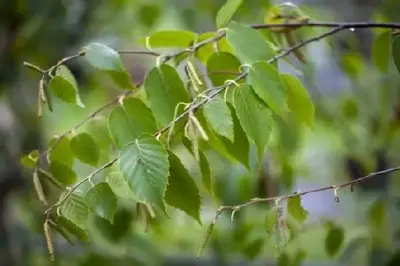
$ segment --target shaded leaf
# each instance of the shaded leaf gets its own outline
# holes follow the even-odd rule
[[[232,49],[225,38],[221,38],[216,42],[208,43],[196,50],[195,55],[200,61],[202,64],[206,65],[209,59],[216,51],[232,53]],[[198,38],[197,42],[199,42],[204,41],[208,39],[213,38],[217,35],[217,32],[206,32],[199,35]]]
[[[373,43],[372,48],[372,61],[375,66],[382,72],[387,73],[389,69],[390,62],[391,46],[391,39],[392,39],[390,30],[388,30],[383,32],[377,37]]]
[[[139,43],[146,45],[146,42],[152,48],[168,47],[185,48],[190,46],[195,40],[197,35],[193,32],[182,30],[167,30],[165,31],[159,31],[145,38],[139,39]]]
[[[57,161],[62,162],[66,164],[70,167],[72,167],[75,156],[70,146],[70,139],[66,137],[63,137],[54,148],[50,151],[49,156],[50,161]],[[57,142],[57,138],[53,138],[50,142],[48,146],[50,147],[54,145],[53,144]]]
[[[189,96],[185,88],[183,83],[175,69],[168,65],[164,64],[159,67],[156,67],[151,70],[146,77],[144,83],[144,87],[148,101],[156,119],[164,126],[174,119],[175,108],[178,103],[182,102],[186,103],[189,102]]]
[[[301,266],[303,262],[306,257],[307,253],[303,250],[298,250],[296,253],[296,254],[293,259],[291,266]]]
[[[52,93],[57,97],[63,101],[67,103],[76,104],[82,107],[84,107],[77,96],[77,92],[74,86],[67,80],[64,77],[57,75],[51,79],[49,83],[49,87]]]
[[[130,200],[136,200],[135,196],[131,190],[130,189],[121,172],[112,172],[106,177],[106,181],[113,192],[113,193],[119,197]]]
[[[165,199],[168,204],[179,209],[180,209],[192,217],[201,225],[200,213],[201,197],[200,199],[199,191],[193,179],[180,160],[175,154],[169,152],[169,173],[167,189],[165,193]]]
[[[104,71],[110,75],[116,85],[123,89],[134,89],[130,76],[123,66],[122,62],[118,53],[114,50],[109,47],[99,43],[91,43],[84,47],[85,55],[86,60],[93,66],[98,69]]]
[[[25,167],[32,169],[35,168],[39,159],[39,152],[38,150],[34,150],[29,153],[30,154],[23,155],[20,159],[20,164],[21,164]]]
[[[63,65],[61,65],[57,67],[56,71],[56,75],[59,76],[63,77],[66,80],[73,86],[75,93],[75,102],[72,103],[74,103],[82,108],[86,106],[82,103],[79,93],[79,90],[77,82],[74,76],[67,66]]]
[[[286,266],[290,265],[290,260],[289,255],[285,252],[281,252],[278,257],[277,260],[277,266]]]
[[[89,238],[86,231],[62,216],[58,216],[56,222],[56,223],[78,239],[82,241],[87,242],[89,241]]]
[[[117,207],[117,199],[115,195],[108,184],[108,183],[104,182],[100,182],[93,187],[87,192],[85,196],[86,202],[91,211],[101,217],[113,223],[114,217]]]
[[[207,64],[207,71],[208,75],[214,86],[219,86],[224,85],[227,80],[232,80],[236,78],[239,74],[240,70],[240,62],[235,56],[230,53],[226,52],[216,52],[211,55],[208,59]]]
[[[307,90],[304,88],[301,82],[297,77],[286,74],[281,75],[281,76],[286,86],[287,94],[287,104],[290,110],[294,115],[298,121],[306,123],[308,126],[312,127],[314,122],[315,109]]]
[[[292,215],[295,219],[301,223],[302,223],[307,219],[308,215],[308,211],[303,208],[301,204],[301,200],[300,196],[296,196],[294,197],[288,198],[287,205],[287,209],[288,213]]]
[[[261,159],[270,136],[272,121],[271,113],[267,106],[258,98],[252,89],[250,85],[244,84],[237,88],[236,88],[233,94],[233,100],[237,115],[240,122],[249,139],[257,145],[259,159]]]
[[[210,167],[208,160],[205,154],[201,151],[199,153],[199,164],[202,178],[202,182],[207,191],[213,196],[214,195],[213,186],[213,182]]]
[[[150,135],[144,135],[126,145],[119,153],[119,167],[121,172],[131,191],[134,193],[137,200],[143,203],[147,203],[164,209],[164,199],[167,183],[169,163],[168,160],[168,155],[160,142]]]
[[[62,216],[71,222],[78,227],[82,229],[86,228],[86,222],[89,215],[89,209],[85,202],[85,200],[83,197],[76,194],[71,194],[64,202],[60,207],[60,211]]]
[[[395,66],[400,73],[400,35],[397,35],[392,41],[392,54]]]
[[[284,83],[278,71],[272,66],[266,62],[258,62],[253,64],[249,72],[250,82],[253,89],[256,93],[268,106],[274,113],[281,116],[285,114],[287,105],[287,99],[286,88]]]
[[[265,218],[264,219],[264,223],[265,229],[268,235],[270,235],[274,232],[276,228],[276,224],[278,223],[279,215],[278,217],[278,212],[276,207],[272,207],[266,214]]]
[[[228,153],[232,155],[235,159],[249,169],[249,151],[250,147],[248,139],[245,132],[240,124],[237,113],[232,105],[228,103],[227,105],[231,110],[232,117],[234,128],[234,141],[233,143],[224,137],[220,137],[221,140]]]
[[[248,259],[252,260],[258,256],[261,252],[264,244],[264,239],[260,237],[259,237],[245,244],[241,251],[243,255],[245,255]]]
[[[134,98],[125,98],[122,105],[114,109],[110,114],[108,120],[108,128],[111,136],[114,141],[119,149],[123,147],[128,143],[133,140],[145,133],[154,133],[157,129],[156,122],[154,117],[151,111],[140,99]]]
[[[217,28],[221,28],[227,25],[234,15],[235,13],[242,3],[242,0],[226,0],[225,4],[218,10],[216,18],[216,24]]]
[[[49,169],[51,173],[57,180],[66,185],[70,185],[75,183],[77,179],[76,173],[66,164],[62,162],[56,161],[51,161],[50,166],[49,164]]]
[[[332,257],[337,254],[337,253],[340,249],[343,243],[344,239],[344,231],[340,226],[331,224],[332,225],[329,225],[327,234],[325,240],[325,249],[328,256]]]
[[[97,166],[100,156],[100,151],[96,143],[91,135],[87,133],[80,133],[72,138],[70,142],[71,148],[71,149],[75,154],[76,158],[77,158],[82,162],[93,166]]]
[[[242,63],[251,64],[251,65],[258,61],[267,60],[275,56],[275,52],[269,43],[267,43],[261,33],[253,29],[248,26],[234,22],[230,23],[230,24],[226,33],[226,37],[228,42],[231,46],[235,54],[239,59]],[[249,49],[249,45],[251,45],[251,49]]]
[[[233,127],[233,123],[231,114],[230,110],[222,98],[218,95],[212,99],[204,105],[203,110],[204,115],[208,121],[210,126],[220,135],[225,137],[232,141],[234,140]]]

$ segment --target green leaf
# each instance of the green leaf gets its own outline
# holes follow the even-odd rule
[[[216,22],[217,28],[221,28],[226,26],[232,18],[237,10],[240,6],[242,4],[242,0],[227,0],[225,4],[218,10],[216,18]]]
[[[129,73],[125,69],[120,58],[119,54],[111,48],[99,43],[91,43],[84,47],[85,55],[86,60],[93,66],[98,69],[104,71],[110,75],[116,85],[123,89],[134,89]]]
[[[308,92],[303,86],[301,82],[297,77],[286,74],[281,75],[281,76],[286,86],[287,94],[287,104],[289,108],[299,122],[303,122],[312,128],[314,122],[314,118],[315,110],[314,106],[309,96]]]
[[[389,69],[390,62],[391,44],[391,39],[392,39],[390,30],[387,30],[379,35],[375,40],[373,43],[372,48],[372,61],[375,66],[382,72],[387,73]]]
[[[234,128],[234,141],[233,143],[224,137],[220,137],[221,140],[228,153],[232,155],[235,159],[249,169],[249,151],[250,147],[248,139],[245,132],[240,124],[238,117],[239,116],[232,105],[228,103],[227,104],[231,111]]]
[[[225,38],[221,38],[216,42],[208,43],[196,50],[195,55],[200,61],[202,63],[206,66],[207,62],[212,54],[214,54],[216,50],[217,47],[219,52],[223,52],[232,53],[232,49]],[[199,35],[198,38],[197,42],[201,42],[211,38],[213,38],[219,33],[215,32],[206,32]]]
[[[222,98],[218,95],[210,100],[212,101],[207,102],[203,108],[204,115],[208,121],[210,126],[220,135],[225,137],[232,141],[234,140],[233,127],[233,123],[231,114],[230,110]]]
[[[254,90],[257,94],[269,107],[276,114],[281,116],[285,114],[287,105],[287,101],[286,88],[284,83],[278,71],[272,66],[266,62],[258,62],[253,64],[249,72],[250,82]]]
[[[122,198],[130,200],[136,200],[135,196],[131,190],[130,189],[121,172],[112,172],[106,177],[106,181],[115,195]]]
[[[303,208],[301,204],[301,200],[300,196],[296,196],[294,197],[288,198],[287,205],[287,209],[288,213],[292,215],[295,219],[301,223],[302,223],[307,219],[308,215],[308,211]]]
[[[179,209],[180,209],[192,217],[201,225],[200,212],[201,199],[196,184],[178,157],[174,153],[169,152],[169,164],[170,166],[169,171],[168,184],[167,189],[165,195],[165,199],[168,204]]]
[[[164,209],[164,199],[167,183],[169,163],[168,160],[168,155],[160,142],[150,135],[144,135],[127,144],[120,152],[119,157],[119,166],[124,178],[132,192],[134,193],[137,200],[143,203],[147,203]]]
[[[140,99],[134,98],[125,98],[122,105],[114,109],[110,114],[108,120],[108,126],[110,134],[119,149],[123,148],[125,145],[145,133],[153,133],[157,131],[156,121],[151,111]]]
[[[159,31],[145,38],[140,39],[139,42],[140,43],[147,46],[148,44],[152,48],[168,47],[185,48],[190,46],[195,40],[197,35],[193,32],[182,30],[168,30],[164,31]]]
[[[97,166],[99,159],[100,155],[100,151],[96,143],[91,135],[87,133],[80,133],[72,138],[70,142],[71,148],[75,155],[81,162],[94,166]]]
[[[278,257],[277,260],[277,266],[286,266],[290,265],[290,260],[289,255],[285,252],[281,252]]]
[[[392,54],[395,66],[400,73],[400,35],[399,35],[395,37],[392,42]]]
[[[325,249],[328,256],[333,257],[340,249],[344,241],[344,231],[341,226],[330,224],[328,230],[325,240]]]
[[[72,84],[67,80],[64,77],[56,75],[50,80],[49,85],[50,89],[54,95],[63,101],[67,103],[75,104],[79,105],[82,107],[85,107],[77,103],[81,102],[77,100],[77,92]]]
[[[178,103],[182,102],[186,103],[189,102],[189,96],[179,75],[173,67],[164,64],[159,67],[153,68],[146,77],[144,83],[144,87],[148,101],[156,119],[164,126],[174,119],[175,108]]]
[[[57,67],[56,72],[56,76],[59,76],[70,83],[67,88],[65,92],[57,92],[62,94],[61,95],[61,96],[65,95],[68,96],[68,100],[69,99],[69,95],[71,96],[70,98],[74,100],[70,103],[73,103],[83,108],[85,107],[81,100],[79,93],[78,85],[76,80],[71,71],[66,66],[62,65],[61,65]],[[70,87],[70,86],[71,84],[73,88],[73,92]],[[62,99],[61,97],[57,96],[58,97]]]
[[[296,253],[295,258],[294,256],[292,264],[291,266],[301,266],[303,262],[306,257],[307,253],[303,250],[298,250]]]
[[[245,255],[248,259],[252,260],[258,256],[261,252],[264,244],[264,239],[261,237],[255,238],[257,239],[252,240],[245,244],[241,251],[243,255]]]
[[[85,196],[86,202],[91,211],[101,217],[113,223],[115,213],[117,209],[117,199],[115,195],[108,184],[108,183],[104,182],[100,182],[93,187],[87,192]]]
[[[62,162],[56,161],[51,161],[50,166],[49,164],[49,169],[51,173],[55,178],[61,182],[66,185],[70,185],[75,183],[77,179],[76,173],[66,164]]]
[[[213,196],[214,196],[213,186],[213,182],[211,172],[209,163],[207,158],[205,154],[201,151],[199,153],[199,165],[201,173],[201,176],[202,182],[206,190]]]
[[[261,33],[245,25],[233,22],[229,25],[226,36],[228,42],[231,46],[235,54],[243,64],[253,64],[258,61],[268,60],[275,56],[275,53],[271,45],[267,42],[265,40]]]
[[[387,209],[384,202],[381,200],[377,200],[373,202],[374,203],[370,206],[369,213],[369,221],[370,225],[374,228],[380,229],[384,229],[386,227],[387,223]]]
[[[279,218],[278,216],[278,212],[276,207],[272,207],[266,214],[264,221],[265,229],[268,235],[271,235],[275,230],[275,228]]]
[[[72,167],[75,156],[70,146],[70,139],[66,137],[63,137],[54,148],[50,151],[49,156],[50,161],[58,161],[67,164],[71,169]],[[48,146],[50,147],[54,145],[53,144],[57,142],[57,138],[53,138],[50,142]]]
[[[76,194],[71,194],[64,202],[60,207],[60,211],[62,216],[83,230],[86,226],[86,222],[89,214],[89,209],[85,202],[85,198]]]
[[[89,238],[86,231],[62,216],[58,216],[56,222],[57,224],[66,230],[71,234],[75,236],[78,239],[82,241],[87,242],[89,241]]]
[[[30,154],[23,155],[20,159],[20,164],[30,169],[34,169],[36,166],[39,159],[39,152],[38,150],[34,150],[29,153]]]
[[[273,122],[270,110],[268,108],[256,95],[252,89],[250,85],[243,84],[234,90],[233,95],[233,100],[237,115],[241,125],[246,133],[249,139],[256,144],[258,150],[258,154],[260,161],[266,146],[269,140],[271,130],[271,126]]]
[[[236,78],[240,73],[240,62],[235,56],[230,53],[224,52],[213,53],[208,59],[207,64],[207,71],[208,75],[214,86],[219,86],[224,85],[227,80],[232,80]]]

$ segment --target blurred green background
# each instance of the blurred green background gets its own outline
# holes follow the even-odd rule
[[[202,227],[178,210],[169,218],[159,217],[151,221],[149,231],[145,234],[143,222],[137,220],[134,205],[127,203],[120,207],[113,225],[96,218],[91,219],[93,242],[71,246],[61,237],[56,238],[56,265],[276,265],[295,265],[276,260],[275,238],[266,236],[264,227],[265,205],[246,208],[235,215],[235,221],[232,225],[229,214],[221,216],[204,253],[200,260],[194,257],[204,238],[207,226],[219,205],[238,204],[257,196],[276,196],[342,182],[359,177],[371,172],[400,165],[400,133],[399,129],[400,83],[399,73],[393,68],[387,73],[381,73],[372,63],[372,47],[379,30],[358,30],[343,32],[333,37],[331,42],[314,43],[305,49],[312,62],[308,65],[281,66],[285,71],[300,74],[315,103],[317,124],[314,131],[285,130],[282,134],[290,148],[275,147],[267,155],[264,172],[259,175],[249,172],[239,165],[233,167],[216,154],[208,153],[215,182],[217,198],[216,203],[203,191]],[[46,112],[41,119],[37,119],[37,90],[40,77],[36,72],[23,67],[24,60],[47,68],[63,57],[73,54],[90,42],[100,42],[116,49],[145,49],[137,41],[159,30],[182,29],[198,32],[215,31],[215,15],[225,0],[66,0],[62,1],[38,0],[2,0],[0,6],[0,265],[50,265],[42,232],[43,210],[33,191],[30,173],[19,166],[19,156],[39,148],[43,149],[52,137],[67,130],[91,112],[120,93],[110,80],[95,71],[79,58],[67,64],[77,78],[85,108],[65,104],[56,100],[54,113]],[[302,197],[303,206],[310,212],[305,228],[287,247],[288,254],[305,256],[300,265],[399,265],[400,231],[400,175],[394,173],[386,176],[380,176],[351,192],[347,189],[339,190],[340,203],[335,203],[332,190]],[[400,2],[395,0],[370,0],[328,1],[293,1],[307,10],[313,19],[331,21],[400,21]],[[268,5],[281,1],[246,0],[234,18],[243,23],[262,23],[263,12]],[[135,83],[140,83],[150,68],[154,66],[155,59],[141,55],[124,55],[123,60]],[[328,221],[332,220],[344,230],[344,242],[336,256],[330,258],[325,251]],[[199,178],[197,167],[182,148],[180,154],[193,176]],[[77,172],[84,177],[91,170],[83,167]],[[106,118],[106,111],[90,125]],[[107,129],[99,127],[107,140]]]

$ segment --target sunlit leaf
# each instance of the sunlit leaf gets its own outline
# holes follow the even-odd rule
[[[159,31],[147,37],[140,39],[139,42],[143,45],[148,45],[152,48],[168,47],[185,48],[190,46],[194,42],[196,38],[196,34],[192,32],[183,30],[168,30],[164,31]]]
[[[76,158],[78,158],[81,162],[95,166],[98,164],[100,155],[100,151],[92,136],[90,134],[86,133],[80,133],[72,138],[70,142],[71,148],[71,149],[75,154]]]
[[[228,42],[231,46],[235,54],[239,59],[242,63],[251,64],[251,65],[258,61],[265,61],[270,59],[276,55],[272,47],[265,40],[261,33],[253,29],[248,26],[234,22],[230,23],[230,24],[226,33],[226,37]]]
[[[146,77],[144,83],[144,87],[148,101],[155,117],[163,126],[167,125],[174,117],[175,108],[178,103],[182,102],[186,103],[189,102],[189,96],[179,75],[173,67],[164,64],[159,67],[153,68]]]
[[[77,178],[76,173],[66,164],[62,162],[56,161],[51,161],[50,166],[49,164],[49,169],[51,173],[57,180],[66,185],[70,185],[76,182]]]
[[[391,39],[392,39],[390,30],[386,30],[388,31],[383,32],[377,37],[373,43],[372,48],[372,60],[373,64],[377,67],[377,69],[385,73],[387,73],[389,69],[390,60],[391,48]]]
[[[87,192],[85,196],[86,202],[91,211],[101,217],[113,223],[114,217],[117,207],[117,199],[110,187],[106,182],[100,182],[93,187]]]
[[[108,120],[108,126],[110,134],[119,149],[123,147],[128,143],[133,140],[137,138],[141,135],[145,133],[153,133],[157,131],[156,123],[155,119],[151,111],[140,99],[134,98],[125,98],[123,102],[122,106],[116,107],[110,114]]]
[[[242,0],[226,0],[225,4],[219,9],[216,18],[216,22],[217,28],[221,28],[227,25],[234,15],[235,13],[242,3]]]
[[[307,219],[308,215],[308,211],[303,208],[301,204],[301,200],[300,196],[296,196],[294,197],[288,198],[287,203],[287,209],[288,213],[292,215],[295,219],[301,223],[302,223]]]
[[[20,158],[20,162],[23,166],[31,169],[35,168],[39,159],[39,151],[37,150],[33,150],[28,154],[24,155]]]
[[[83,197],[76,194],[71,194],[64,202],[60,207],[60,211],[62,216],[83,230],[86,226],[86,222],[89,214],[89,209],[85,202],[85,200]]]
[[[259,160],[264,152],[266,146],[269,140],[271,128],[273,122],[269,108],[259,99],[252,89],[250,85],[244,84],[237,88],[236,88],[233,94],[233,100],[237,115],[240,122],[249,139],[256,144],[258,150]]]
[[[328,224],[328,231],[325,240],[325,249],[328,256],[332,257],[337,254],[341,247],[343,243],[344,239],[344,232],[343,228],[339,226],[334,224],[330,224],[329,226]]]
[[[119,54],[114,50],[109,47],[99,43],[91,43],[83,48],[85,52],[85,57],[90,64],[96,68],[105,72],[110,75],[116,85],[118,85],[122,89],[134,89],[134,85],[132,83],[130,75],[125,69],[120,58]]]
[[[204,114],[211,127],[219,134],[227,138],[233,142],[234,137],[233,130],[233,123],[230,109],[229,108],[224,101],[223,98],[218,95],[206,103],[203,109]]]
[[[201,225],[200,213],[201,197],[200,199],[199,191],[194,181],[178,157],[174,153],[169,152],[169,166],[170,164],[167,189],[165,193],[165,201],[170,205],[179,209],[180,209],[192,217]]]
[[[285,85],[278,71],[274,67],[269,64],[265,62],[258,62],[253,64],[251,68],[249,73],[250,81],[252,87],[257,94],[268,106],[272,111],[278,115],[282,116],[286,113],[287,101],[287,94]]]
[[[281,76],[286,86],[287,94],[287,104],[292,113],[293,113],[298,121],[306,123],[309,127],[313,126],[315,109],[307,90],[303,86],[301,82],[297,77],[286,74],[281,75]]]
[[[150,204],[164,209],[164,197],[166,189],[169,169],[168,155],[160,142],[150,135],[143,135],[126,145],[119,153],[119,167],[121,172],[130,189],[134,194],[136,199],[141,202]]]

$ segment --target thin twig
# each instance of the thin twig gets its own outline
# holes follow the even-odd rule
[[[234,211],[238,211],[243,208],[257,203],[275,201],[279,201],[290,198],[298,196],[303,196],[307,194],[315,193],[328,190],[337,190],[349,186],[353,186],[356,184],[364,182],[374,177],[387,174],[398,171],[400,171],[400,167],[394,167],[396,168],[391,168],[369,174],[365,176],[357,178],[357,179],[350,181],[337,185],[332,185],[315,189],[313,189],[301,192],[297,192],[289,195],[273,197],[265,198],[254,198],[245,203],[236,205],[224,206],[219,207],[213,219],[208,227],[206,235],[204,240],[198,252],[197,257],[199,257],[204,249],[207,243],[218,218],[223,212],[229,210]]]
[[[120,54],[132,54],[145,55],[160,56],[163,55],[159,53],[154,51],[146,50],[118,50],[117,52]]]
[[[102,166],[83,179],[76,183],[70,188],[69,187],[68,191],[63,198],[62,198],[55,204],[48,208],[45,212],[45,214],[49,215],[49,214],[52,210],[53,209],[62,205],[72,194],[76,189],[84,183],[90,180],[96,175],[103,170],[112,166],[118,159],[118,157],[106,163]]]

